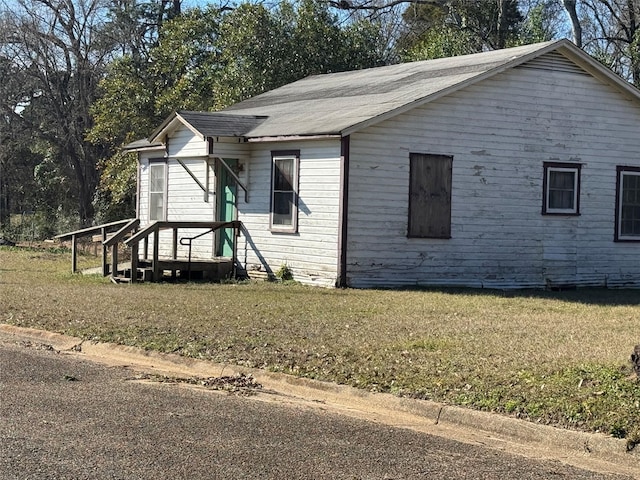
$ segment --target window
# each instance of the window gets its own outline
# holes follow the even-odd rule
[[[299,164],[299,151],[292,152],[272,152],[272,185],[271,208],[271,230],[292,233],[297,231],[298,198],[297,185],[298,170]]]
[[[166,220],[165,204],[166,198],[166,164],[165,160],[159,161],[150,160],[149,167],[149,221],[161,221]]]
[[[577,164],[563,163],[544,163],[543,191],[543,201],[542,214],[579,215],[579,205],[580,173],[581,165]]]
[[[634,167],[617,167],[617,174],[616,203],[616,224],[615,241],[640,241],[640,168]]]
[[[422,238],[451,238],[451,210],[452,156],[426,154],[410,153],[409,215],[408,224],[408,236]]]

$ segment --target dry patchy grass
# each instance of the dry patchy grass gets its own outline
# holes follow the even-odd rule
[[[631,446],[640,439],[640,384],[630,379],[629,355],[640,339],[638,332],[640,292],[616,290],[580,290],[567,292],[443,290],[417,291],[377,290],[327,290],[291,284],[255,283],[208,284],[204,283],[114,285],[104,278],[68,274],[69,254],[0,248],[0,322],[51,330],[94,340],[107,341],[344,383],[367,389],[436,400],[514,415],[536,421],[628,437]],[[96,261],[81,258],[81,265]]]

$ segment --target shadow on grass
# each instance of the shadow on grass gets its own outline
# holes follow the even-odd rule
[[[618,289],[596,288],[579,288],[560,290],[524,289],[503,290],[491,289],[457,288],[403,288],[402,291],[413,291],[436,292],[452,295],[460,295],[485,297],[486,296],[508,298],[532,298],[553,300],[590,305],[605,306],[640,306],[640,289]]]

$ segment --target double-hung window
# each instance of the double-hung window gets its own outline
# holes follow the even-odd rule
[[[580,172],[581,168],[581,164],[561,163],[544,163],[543,191],[543,199],[542,214],[575,215],[579,214]]]
[[[148,192],[149,196],[149,221],[162,221],[166,220],[166,188],[167,184],[166,175],[167,165],[165,159],[157,160],[152,159],[149,163],[149,174],[148,176],[149,188]]]
[[[298,202],[298,181],[299,159],[299,151],[276,151],[272,153],[272,175],[271,198],[271,216],[270,227],[272,231],[293,233],[297,232]]]
[[[618,166],[617,171],[616,204],[616,222],[615,241],[640,241],[640,168],[636,167],[624,167]]]

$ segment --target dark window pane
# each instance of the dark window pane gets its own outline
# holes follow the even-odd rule
[[[293,192],[275,192],[273,199],[273,225],[282,225],[291,226],[293,223],[293,216],[294,196]]]
[[[622,203],[621,207],[620,230],[620,235],[636,236],[640,236],[640,175],[636,175],[627,173],[623,173],[622,182],[622,192],[621,199]]]
[[[274,162],[275,166],[274,173],[274,191],[293,191],[293,179],[294,159],[276,159]]]
[[[552,171],[550,174],[550,189],[569,189],[573,190],[574,184],[574,172],[569,172]]]
[[[548,209],[554,209],[571,210],[575,209],[574,201],[575,193],[575,186],[576,172],[556,171],[549,171],[549,184],[548,188],[549,192],[549,200]]]

